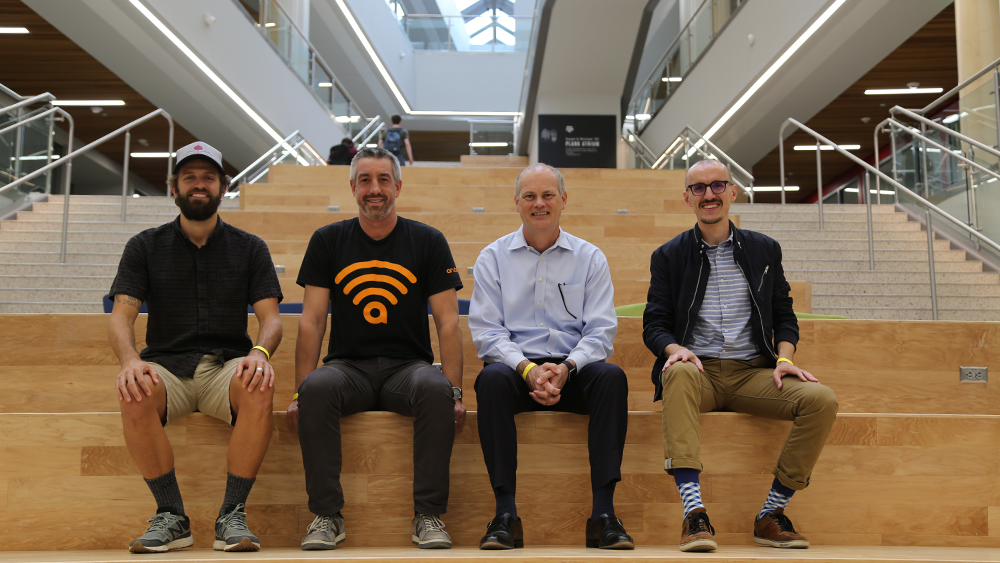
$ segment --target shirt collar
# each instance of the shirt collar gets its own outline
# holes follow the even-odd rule
[[[508,250],[513,250],[530,247],[525,238],[523,232],[523,224],[514,234],[508,246]],[[560,228],[560,233],[552,248],[558,247],[573,251],[573,245],[569,240],[566,233]]]
[[[172,223],[174,231],[186,241],[190,242],[190,239],[181,227],[180,222],[181,217],[179,214]],[[222,231],[225,225],[221,217],[217,215],[217,224],[213,231],[209,236],[206,242],[206,246],[211,243],[214,237]]]

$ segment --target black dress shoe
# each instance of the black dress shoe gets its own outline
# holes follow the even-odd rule
[[[627,534],[621,520],[607,514],[602,514],[595,520],[588,520],[586,527],[586,547],[591,548],[614,549],[634,549],[633,539]]]
[[[523,539],[523,529],[521,519],[513,516],[509,513],[505,513],[496,517],[489,523],[486,533],[480,543],[480,549],[491,550],[523,548],[524,544]]]

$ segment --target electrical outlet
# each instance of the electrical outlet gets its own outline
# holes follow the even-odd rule
[[[962,366],[960,369],[960,382],[979,383],[987,383],[988,379],[988,367],[970,367]]]
[[[339,212],[340,210],[340,206],[338,205],[328,205],[327,208],[328,212]]]

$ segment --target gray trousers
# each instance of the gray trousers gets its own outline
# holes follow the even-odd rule
[[[438,515],[445,513],[449,494],[449,465],[455,433],[454,403],[451,383],[438,369],[423,361],[373,358],[362,360],[332,360],[309,374],[298,388],[299,415],[298,430],[304,465],[310,512],[323,516],[334,515],[344,507],[344,495],[340,480],[342,461],[340,418],[363,411],[383,410],[414,417],[413,463],[414,467],[413,492],[415,511],[423,514]]]

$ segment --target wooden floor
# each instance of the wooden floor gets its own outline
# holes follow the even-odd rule
[[[636,561],[647,563],[695,561],[717,563],[738,563],[756,561],[781,561],[787,563],[832,563],[855,562],[904,563],[974,563],[1000,560],[1000,554],[997,549],[980,548],[814,546],[806,550],[781,550],[756,546],[725,546],[713,553],[685,554],[675,548],[638,546],[634,551],[605,551],[580,547],[527,547],[509,551],[481,551],[474,547],[455,547],[449,550],[421,550],[414,548],[357,548],[345,544],[332,552],[307,552],[292,548],[268,548],[256,553],[225,553],[202,549],[187,549],[160,555],[131,555],[124,549],[118,550],[43,552],[0,552],[0,563],[111,563],[143,561],[183,561],[187,562],[252,561],[257,563],[299,561],[335,561],[347,563],[381,561],[425,563],[433,562],[472,563],[483,561],[501,561],[563,563],[594,563]]]

